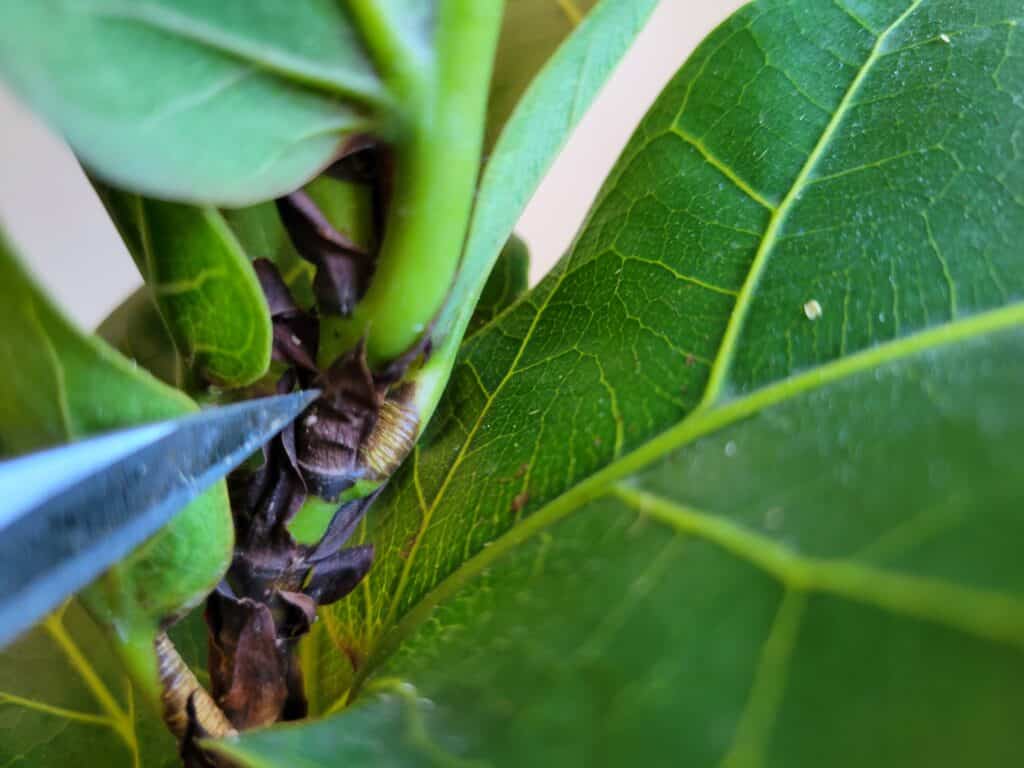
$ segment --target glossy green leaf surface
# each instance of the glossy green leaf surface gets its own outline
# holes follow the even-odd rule
[[[270,363],[272,333],[269,309],[248,257],[224,218],[217,210],[149,199],[108,188],[99,191],[138,266],[181,355],[199,379],[226,386],[244,386],[263,376]]]
[[[507,0],[494,70],[488,107],[486,147],[491,148],[522,95],[537,73],[547,62],[558,46],[582,21],[587,12],[596,4],[597,0]]]
[[[370,721],[369,743],[396,764],[834,766],[1000,766],[1019,762],[1024,752],[1017,714],[1024,703],[1024,572],[1017,546],[1023,532],[1019,390],[1024,378],[1023,167],[1017,128],[1024,113],[1024,44],[1018,3],[941,0],[836,2],[761,0],[735,15],[697,50],[648,115],[609,180],[571,254],[539,288],[469,340],[433,425],[361,534],[377,546],[378,560],[363,593],[325,614],[321,656],[342,651],[358,668],[322,676],[318,708],[351,709],[322,723],[255,734],[225,748],[261,767],[295,764],[343,765],[367,746],[356,739]]]
[[[165,198],[240,205],[290,192],[328,164],[348,134],[368,128],[385,95],[350,19],[346,4],[323,0],[303,0],[282,4],[269,0],[226,0],[212,4],[201,0],[56,0],[43,3],[5,3],[0,11],[0,23],[7,32],[0,47],[0,72],[21,97],[58,127],[90,170],[114,184]]]
[[[187,507],[166,528],[83,592],[82,598],[105,631],[103,637],[77,604],[52,619],[0,654],[0,718],[6,735],[0,741],[0,754],[6,763],[21,758],[33,765],[64,765],[74,756],[109,748],[110,765],[137,765],[140,750],[160,759],[146,759],[145,765],[165,765],[172,741],[161,738],[163,727],[151,702],[155,672],[145,646],[160,623],[196,605],[216,583],[230,562],[234,534],[225,488],[219,483]],[[0,242],[0,303],[5,309],[0,355],[6,373],[0,384],[0,454],[10,456],[128,425],[174,417],[196,409],[187,396],[158,382],[98,339],[80,334],[48,301],[24,273],[5,243]],[[121,658],[135,670],[134,686],[113,653],[120,642]]]
[[[516,302],[526,291],[528,287],[530,258],[528,249],[524,241],[513,235],[503,249],[484,287],[467,330],[467,335],[471,335],[478,330],[492,321],[496,316]]]

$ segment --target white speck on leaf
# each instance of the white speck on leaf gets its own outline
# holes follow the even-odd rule
[[[950,44],[951,43],[951,39],[949,35],[945,33],[940,33],[939,38],[942,42],[946,44]]]
[[[804,303],[803,310],[807,318],[813,321],[818,319],[823,315],[823,310],[821,305],[816,299],[812,299]]]
[[[736,455],[737,451],[737,447],[735,441],[728,441],[724,448],[725,455],[728,457],[732,457]]]

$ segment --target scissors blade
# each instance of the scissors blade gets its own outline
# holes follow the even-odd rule
[[[250,401],[209,410],[180,419],[116,432],[0,463],[0,648],[7,644],[159,530],[193,498],[237,466],[295,418],[319,393],[308,391]]]

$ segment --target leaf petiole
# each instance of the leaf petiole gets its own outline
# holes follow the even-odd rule
[[[393,88],[408,106],[395,147],[395,180],[386,232],[372,283],[350,318],[324,318],[320,352],[321,364],[332,361],[366,336],[368,360],[372,368],[395,359],[418,342],[439,311],[452,286],[459,263],[470,216],[481,151],[490,72],[499,32],[503,4],[498,0],[444,0],[440,5],[435,40],[436,59],[422,66],[410,59],[413,43],[384,18],[380,3],[370,0],[352,3],[371,48],[377,55],[396,54],[385,69]]]

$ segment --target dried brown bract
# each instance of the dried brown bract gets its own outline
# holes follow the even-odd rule
[[[275,264],[267,259],[257,259],[252,263],[267,301],[272,321],[273,335],[272,357],[276,361],[292,365],[301,370],[315,372],[317,368],[315,360],[319,339],[319,320],[314,314],[298,307]]]
[[[367,289],[375,267],[375,254],[359,245],[330,222],[307,192],[299,190],[276,200],[279,215],[297,252],[316,267],[313,289],[321,312],[348,316]],[[389,150],[367,136],[355,136],[347,142],[340,156],[328,170],[326,174],[338,179],[368,186],[372,197],[373,229],[376,246],[382,241],[390,193],[392,171]]]
[[[317,267],[313,285],[318,305],[323,311],[341,315],[349,315],[365,289],[373,270],[373,261],[367,251],[333,227],[306,192],[300,190],[277,200],[278,212],[296,249],[302,257]]]
[[[323,537],[314,545],[297,544],[287,527],[310,495],[335,500],[360,479],[383,483],[404,459],[414,443],[418,426],[411,385],[395,383],[427,347],[423,344],[380,373],[369,370],[362,344],[321,372],[315,366],[319,318],[297,307],[274,264],[260,261],[256,267],[270,307],[274,329],[274,358],[289,366],[276,385],[279,393],[316,387],[322,394],[301,416],[264,447],[264,463],[255,471],[238,470],[228,479],[236,533],[236,552],[227,576],[206,603],[212,695],[234,728],[239,730],[305,717],[307,708],[296,644],[314,623],[318,606],[331,604],[355,589],[373,562],[373,546],[345,546],[377,494],[340,504]]]

